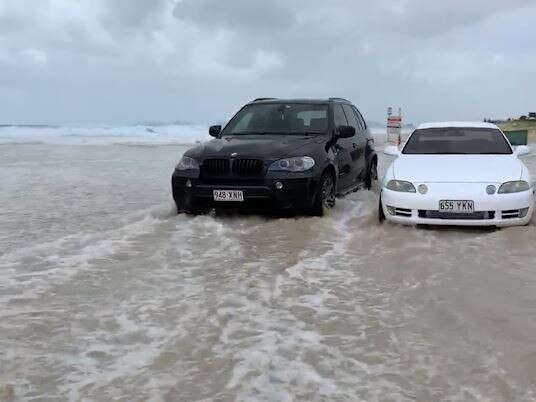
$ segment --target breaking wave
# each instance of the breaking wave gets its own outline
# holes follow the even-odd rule
[[[0,146],[27,145],[40,145],[44,144],[57,145],[110,145],[143,147],[175,145],[190,145],[209,140],[208,127],[203,125],[185,124],[176,124],[174,125],[142,125],[118,126],[0,126]],[[371,131],[378,142],[384,142],[386,138],[385,130],[376,128]]]
[[[123,145],[146,146],[177,145],[188,145],[208,140],[208,127],[201,125],[189,125],[173,125],[151,126],[144,125],[122,126],[74,126],[70,127],[64,126],[0,126],[0,145],[34,145],[41,144],[64,145]]]

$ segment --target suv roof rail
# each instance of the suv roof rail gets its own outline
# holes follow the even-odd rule
[[[344,98],[337,97],[333,97],[328,99],[331,101],[342,101],[346,102],[351,103],[350,101]]]
[[[252,101],[255,102],[269,100],[273,100],[277,98],[265,97],[263,98],[258,98]]]

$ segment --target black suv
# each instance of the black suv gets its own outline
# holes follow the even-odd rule
[[[224,209],[291,212],[320,216],[335,204],[336,197],[363,187],[370,189],[373,181],[377,179],[377,156],[374,150],[374,142],[360,111],[346,99],[332,98],[325,100],[289,100],[262,98],[245,105],[224,128],[217,126],[210,127],[210,135],[215,139],[187,151],[177,166],[172,176],[173,197],[179,212],[198,213],[213,209]]]

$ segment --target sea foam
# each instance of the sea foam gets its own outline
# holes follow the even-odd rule
[[[153,126],[143,125],[121,126],[0,126],[0,145],[30,145],[41,144],[64,145],[120,145],[147,146],[170,145],[187,145],[209,140],[208,127],[201,125],[161,125]]]

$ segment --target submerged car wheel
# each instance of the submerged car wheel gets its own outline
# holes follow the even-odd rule
[[[384,222],[386,218],[383,210],[381,197],[381,195],[379,199],[379,203],[378,212],[379,222],[382,223]]]
[[[179,214],[194,215],[198,215],[202,213],[200,209],[183,199],[184,200],[176,200],[175,203],[177,209],[177,213]]]
[[[312,215],[317,216],[323,216],[327,210],[332,209],[335,205],[336,199],[335,188],[335,184],[333,178],[331,174],[326,171],[322,176],[320,181],[318,190],[312,210]]]
[[[373,182],[374,181],[378,179],[377,167],[377,163],[376,160],[372,160],[370,164],[367,174],[365,184],[365,186],[367,190],[371,190]]]

